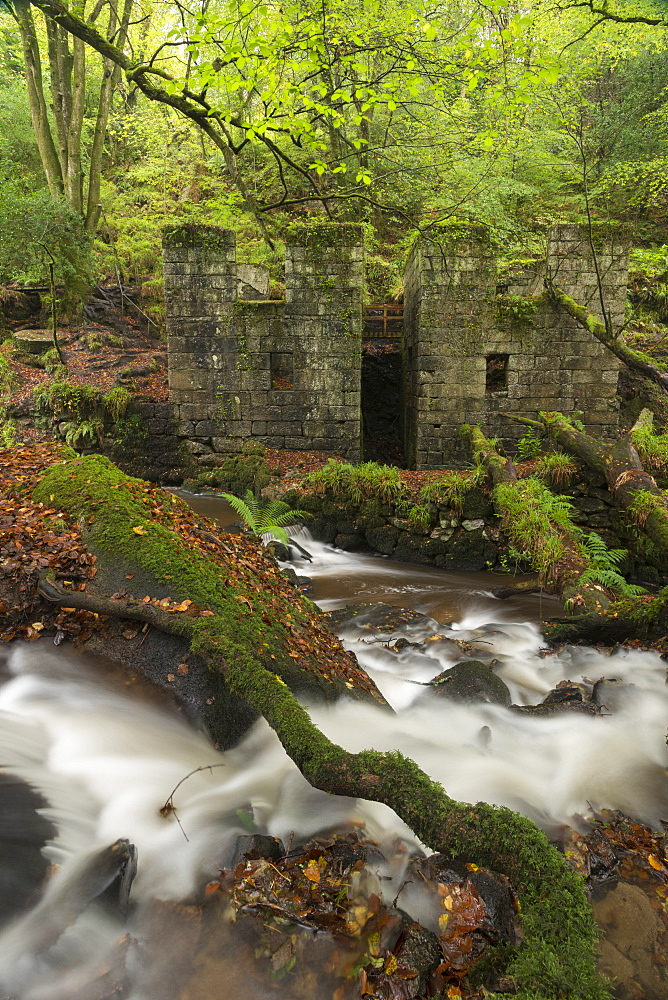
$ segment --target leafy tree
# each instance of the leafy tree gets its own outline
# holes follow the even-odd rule
[[[441,136],[449,157],[456,148],[474,156],[493,146],[508,108],[531,99],[526,92],[537,79],[553,80],[553,69],[531,59],[526,17],[508,18],[499,3],[475,13],[455,0],[426,9],[419,0],[410,3],[372,1],[361,8],[347,0],[330,0],[325,4],[286,4],[279,8],[246,0],[206,4],[191,12],[178,6],[179,22],[150,54],[139,56],[104,36],[77,11],[60,0],[35,0],[34,4],[74,38],[90,45],[125,72],[126,80],[150,99],[170,106],[194,123],[222,154],[228,174],[238,188],[247,207],[262,211],[318,200],[328,207],[333,200],[361,199],[366,205],[385,207],[372,190],[375,182],[411,173],[411,166],[402,160],[402,149],[425,150]],[[271,168],[276,183],[268,199],[258,199],[242,168],[244,155],[251,153]],[[472,104],[485,112],[479,120],[468,112]]]
[[[68,33],[51,17],[44,17],[50,102],[47,97],[39,32],[29,0],[7,0],[7,7],[14,17],[21,41],[29,108],[40,157],[49,191],[54,198],[64,196],[71,209],[82,216],[87,230],[95,231],[100,213],[100,180],[104,142],[113,93],[119,78],[119,69],[113,61],[104,58],[97,94],[92,137],[88,154],[88,184],[84,184],[83,130],[86,117],[86,101],[91,99],[90,71],[86,64],[86,46],[83,40]],[[95,24],[107,7],[107,19],[104,36],[123,48],[126,42],[133,0],[125,0],[121,9],[113,3],[98,3],[87,13],[85,1],[76,8],[89,26]]]

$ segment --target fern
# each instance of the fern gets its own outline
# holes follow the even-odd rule
[[[61,434],[64,430],[66,444],[73,448],[85,447],[96,442],[101,443],[103,439],[103,432],[104,428],[103,421],[99,419],[92,419],[79,422],[75,421],[69,421],[61,427]]]
[[[581,549],[584,555],[591,563],[590,567],[580,576],[580,582],[584,584],[589,583],[597,584],[622,596],[636,596],[646,593],[645,589],[639,586],[630,584],[623,577],[618,568],[626,558],[627,552],[623,549],[609,549],[604,540],[595,532],[591,531],[584,536],[581,542]]]
[[[230,505],[243,521],[249,533],[258,537],[266,535],[287,545],[289,541],[289,535],[284,526],[294,524],[297,520],[310,516],[306,511],[290,509],[289,505],[279,500],[267,502],[260,501],[251,490],[247,490],[242,498],[230,493],[224,493],[220,494]]]

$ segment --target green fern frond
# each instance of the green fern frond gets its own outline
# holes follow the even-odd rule
[[[257,536],[266,535],[287,544],[289,539],[288,534],[284,526],[289,525],[302,518],[310,516],[307,511],[293,510],[284,501],[276,500],[264,503],[257,498],[251,490],[247,490],[243,499],[231,493],[224,493],[218,494],[226,500],[243,521],[249,532]]]

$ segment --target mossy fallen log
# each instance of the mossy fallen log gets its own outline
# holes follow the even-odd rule
[[[657,385],[664,393],[668,393],[668,374],[660,371],[649,356],[626,345],[621,337],[621,331],[617,332],[554,284],[547,281],[547,296],[557,305],[571,316],[631,370]]]
[[[279,673],[288,668],[290,631],[250,570],[236,577],[213,550],[208,556],[199,545],[188,546],[171,528],[171,498],[161,505],[144,493],[142,483],[125,477],[105,459],[90,457],[50,467],[32,494],[36,500],[64,508],[80,517],[85,541],[97,553],[100,567],[95,594],[80,593],[76,601],[92,600],[125,605],[115,613],[133,612],[134,616],[185,637],[213,670],[222,671],[230,688],[264,716],[297,766],[313,785],[333,794],[367,798],[387,804],[435,851],[500,871],[511,879],[521,902],[524,941],[506,954],[506,974],[515,978],[517,1000],[609,1000],[609,989],[596,973],[594,948],[597,931],[581,878],[567,867],[564,859],[530,820],[506,808],[457,802],[402,753],[367,750],[353,755],[330,741],[315,725]],[[333,664],[315,646],[311,654],[314,673],[318,659],[321,672],[355,676],[345,657]],[[300,595],[293,594],[289,614],[302,630],[301,641],[309,642],[304,628],[313,611]],[[118,574],[133,576],[134,597],[111,597]],[[52,600],[73,597],[55,585],[45,581],[43,590]],[[198,611],[174,611],[171,600],[192,601]],[[159,588],[155,604],[139,593],[150,585]],[[343,686],[353,692],[355,685],[350,678]],[[363,682],[356,677],[357,689],[364,690]],[[364,696],[375,696],[369,687]]]
[[[537,420],[516,416],[510,418],[537,429],[605,479],[611,496],[622,510],[626,511],[639,529],[668,557],[668,498],[651,474],[645,471],[634,443],[634,437],[638,432],[651,430],[653,416],[649,410],[643,410],[631,430],[612,443],[607,443],[576,428],[566,416],[558,412],[540,412]]]
[[[518,480],[516,471],[510,459],[501,456],[493,443],[484,437],[479,427],[464,425],[460,433],[470,441],[475,458],[488,470],[493,487],[493,502],[507,535],[531,563],[547,593],[557,594],[568,610],[581,614],[601,609],[609,604],[609,598],[603,587],[588,577],[592,565],[582,551],[577,529],[571,520],[567,503],[556,497],[537,479]]]

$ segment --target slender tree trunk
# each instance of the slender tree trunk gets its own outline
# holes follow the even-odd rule
[[[58,197],[64,193],[63,177],[57,150],[51,133],[46,102],[44,94],[41,59],[37,37],[30,3],[25,0],[15,0],[14,7],[22,43],[28,99],[32,123],[40,156],[49,190],[53,197]]]
[[[72,89],[71,111],[67,136],[68,154],[67,169],[64,175],[66,196],[71,209],[80,215],[83,213],[83,177],[81,159],[81,136],[85,110],[86,70],[86,47],[84,42],[79,39],[73,38]]]
[[[98,103],[98,110],[90,155],[87,204],[85,224],[87,231],[96,232],[101,210],[100,199],[102,161],[109,117],[112,101],[120,76],[120,67],[110,59],[103,58],[103,74]],[[122,49],[125,45],[132,8],[134,0],[125,0],[119,24],[114,5],[110,7],[108,30],[108,38]]]

